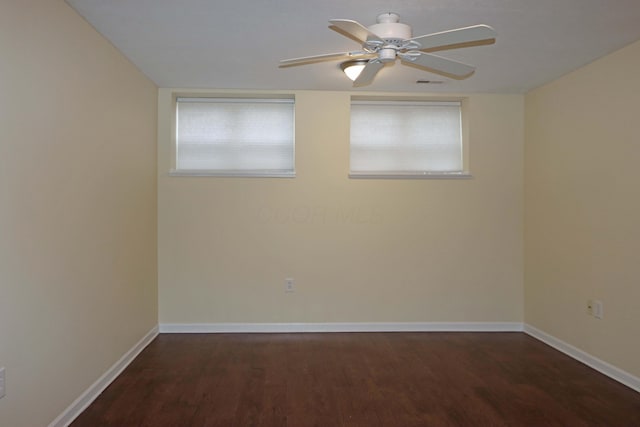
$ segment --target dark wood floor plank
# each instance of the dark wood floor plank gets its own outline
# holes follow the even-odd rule
[[[640,426],[640,394],[622,385],[534,339],[522,333],[334,333],[326,334],[178,334],[158,336],[74,423],[71,427],[181,427],[201,426],[212,427],[255,426],[265,427],[488,426]]]

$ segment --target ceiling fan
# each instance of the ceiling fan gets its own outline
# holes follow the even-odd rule
[[[398,14],[389,12],[378,15],[376,24],[366,27],[356,21],[344,19],[330,19],[331,28],[348,37],[362,43],[362,49],[358,51],[325,54],[281,60],[279,66],[284,67],[302,65],[321,61],[352,58],[340,65],[345,72],[352,66],[360,67],[360,73],[352,77],[355,87],[369,85],[385,64],[393,62],[398,58],[405,64],[416,66],[423,69],[457,79],[463,79],[470,76],[476,70],[473,66],[435,55],[429,52],[494,43],[496,34],[492,27],[485,25],[478,25],[413,37],[410,25],[399,22],[400,18]]]

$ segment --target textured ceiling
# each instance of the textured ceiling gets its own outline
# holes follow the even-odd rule
[[[327,53],[358,50],[359,44],[329,28],[328,20],[335,18],[356,20],[366,26],[373,24],[378,14],[391,11],[399,14],[402,22],[411,25],[415,36],[478,24],[488,24],[498,32],[496,44],[438,52],[439,55],[477,66],[475,74],[464,80],[454,80],[397,63],[385,67],[372,84],[357,90],[378,91],[466,92],[522,93],[555,79],[596,59],[640,39],[640,0],[337,0],[236,0],[230,1],[194,0],[66,0],[79,13],[160,87],[205,88],[350,90],[352,84],[339,69],[339,60],[286,68],[277,67],[280,59]],[[420,79],[442,81],[442,84],[415,84]],[[604,85],[609,76],[603,76]]]

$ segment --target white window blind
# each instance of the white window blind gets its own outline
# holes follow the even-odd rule
[[[177,98],[176,172],[189,172],[216,175],[294,176],[294,99],[198,98]]]
[[[350,169],[352,175],[413,175],[463,173],[461,118],[461,102],[419,102],[359,100],[352,100],[351,109]]]

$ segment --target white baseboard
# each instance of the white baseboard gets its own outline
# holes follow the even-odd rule
[[[637,377],[585,352],[561,340],[530,325],[524,324],[524,332],[590,367],[615,380],[627,386],[636,391],[640,392],[640,378]]]
[[[49,425],[49,427],[67,427],[102,393],[139,354],[158,334],[159,330],[158,326],[155,326],[137,343],[128,351],[110,368],[94,383],[54,420]]]
[[[356,323],[228,323],[184,324],[160,324],[160,333],[288,333],[321,332],[454,332],[522,332],[522,323],[516,322],[407,322],[385,323]]]

